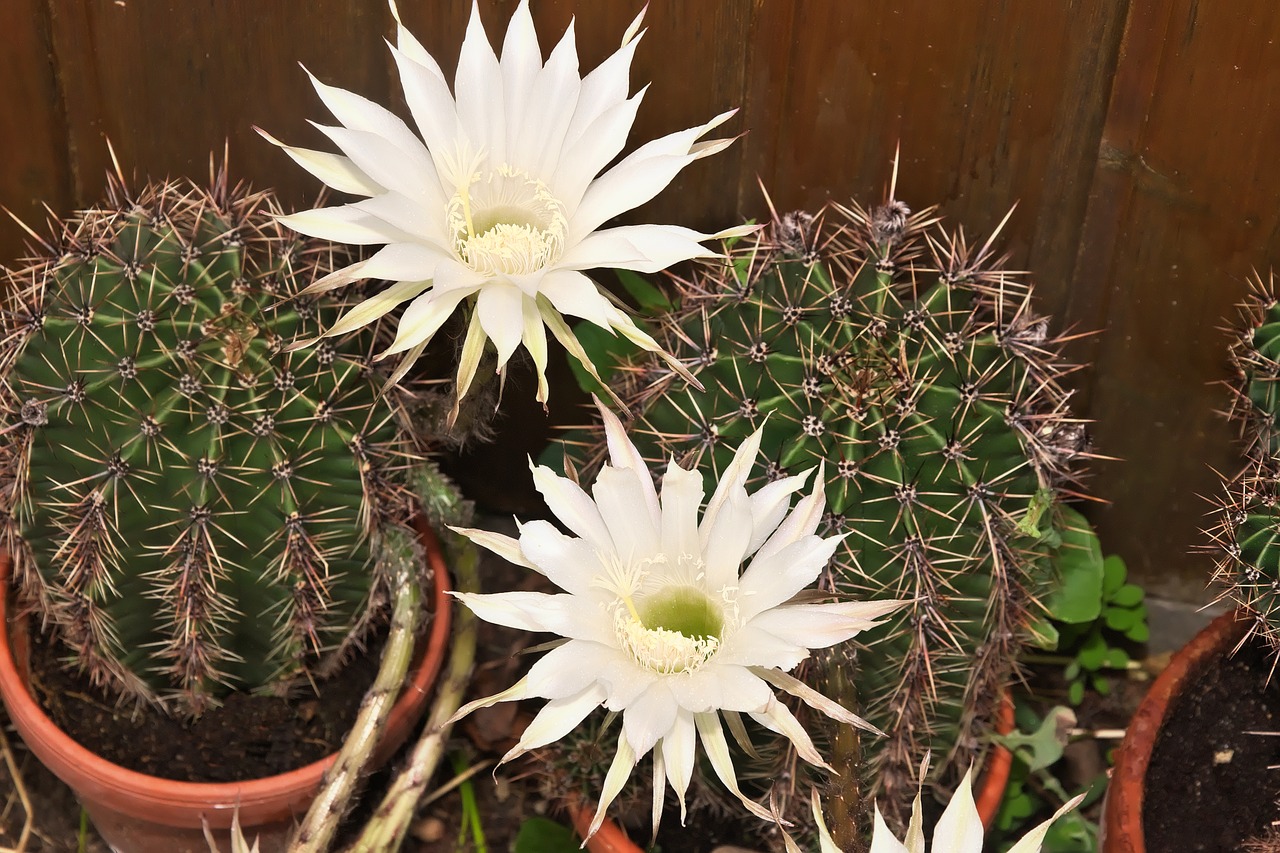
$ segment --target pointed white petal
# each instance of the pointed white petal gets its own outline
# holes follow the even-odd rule
[[[875,734],[883,736],[883,732],[838,704],[789,674],[778,670],[753,667],[752,671],[765,681],[799,699],[812,708],[839,722],[845,723]]]
[[[422,144],[418,143],[412,152],[406,152],[385,138],[374,133],[315,124],[355,165],[378,183],[390,189],[390,194],[403,197],[418,207],[417,226],[412,229],[413,233],[423,233],[440,242],[444,240],[443,229],[424,230],[434,221],[431,212],[444,210],[445,200],[434,164]]]
[[[482,327],[486,335],[495,345],[498,369],[504,367],[520,343],[524,329],[523,314],[523,303],[526,297],[516,287],[495,280],[480,288],[476,309]]]
[[[362,277],[395,281],[429,281],[433,279],[437,268],[442,262],[452,262],[452,255],[428,243],[392,243],[379,250],[363,263]]]
[[[661,541],[658,528],[659,521],[655,498],[653,507],[649,508],[647,501],[653,488],[651,480],[647,485],[642,481],[650,476],[647,470],[636,471],[632,469],[606,466],[598,474],[592,489],[592,495],[610,534],[613,544],[612,552],[625,562],[649,558],[658,553]]]
[[[550,468],[531,464],[532,477],[536,489],[543,497],[551,513],[574,534],[587,541],[599,553],[610,553],[612,546],[611,537],[595,503],[580,486],[567,478],[559,476]]]
[[[575,42],[575,26],[573,20],[529,88],[522,122],[517,126],[509,125],[508,157],[512,164],[538,175],[552,176],[564,152],[564,137],[573,118],[581,84]]]
[[[716,257],[721,253],[703,246],[700,241],[710,240],[713,236],[677,226],[648,224],[625,226],[595,231],[567,250],[557,263],[558,267],[578,270],[602,267],[628,269],[646,273],[657,272],[679,262],[696,258]]]
[[[610,766],[603,783],[596,812],[586,835],[587,839],[591,838],[598,830],[603,821],[608,808],[616,798],[625,784],[637,760],[625,737],[620,737],[614,759]]]
[[[972,769],[970,769],[960,783],[934,829],[934,846],[937,850],[939,843],[945,843],[948,853],[982,853],[984,832],[972,793],[971,783]]]
[[[522,299],[523,327],[522,341],[534,364],[538,382],[536,400],[545,405],[549,397],[549,386],[546,374],[548,362],[548,352],[546,331],[535,299]]]
[[[469,143],[462,131],[453,96],[437,65],[432,61],[430,67],[413,59],[402,47],[392,50],[399,74],[407,105],[442,180],[441,189],[447,196],[457,189],[443,181],[448,172],[442,155],[451,154],[461,141],[464,146]]]
[[[808,648],[796,644],[756,627],[753,622],[742,626],[727,637],[717,652],[716,661],[728,665],[765,667],[789,671],[810,656]]]
[[[329,292],[365,277],[363,273],[365,262],[361,261],[331,272],[320,278],[313,281],[299,292],[298,296],[303,296]]]
[[[571,214],[578,205],[588,185],[623,149],[648,86],[642,88],[636,95],[609,106],[579,134],[574,129],[581,120],[584,85],[579,94],[579,108],[575,112],[553,177],[549,185]]]
[[[454,413],[448,421],[452,423],[457,411],[459,403],[468,391],[478,369],[483,353],[486,339],[478,313],[473,310],[459,357],[459,364],[457,372]]]
[[[651,812],[652,838],[656,839],[660,826],[664,803],[666,787],[666,771],[662,750],[654,749],[652,765],[652,778],[651,782],[653,793]]]
[[[286,145],[261,128],[255,128],[260,135],[273,144],[281,148],[297,163],[314,176],[331,188],[339,192],[361,195],[376,195],[386,191],[383,187],[354,165],[349,158],[331,153]]]
[[[669,556],[697,555],[702,552],[698,528],[698,516],[704,492],[702,472],[695,470],[686,470],[670,460],[662,480],[661,499],[661,520],[662,550]]]
[[[603,573],[599,551],[592,543],[585,539],[567,536],[546,520],[536,520],[521,525],[519,547],[533,568],[542,573],[563,590],[576,594],[585,594],[598,587],[598,579]]]
[[[820,853],[842,853],[834,842],[827,827],[822,812],[821,805],[816,788],[811,790],[811,810],[813,814],[816,827],[819,833]],[[894,853],[894,851],[886,851],[886,853]]]
[[[546,297],[540,295],[537,300],[539,309],[547,329],[549,329],[571,357],[578,361],[583,368],[610,395],[610,399],[625,413],[628,411],[620,397],[616,393],[600,376],[590,357],[560,314]]]
[[[686,793],[691,780],[696,758],[695,751],[696,741],[694,717],[692,713],[683,709],[679,709],[670,731],[662,740],[660,747],[669,780],[679,800],[681,807],[681,824],[684,825],[687,816],[686,801]]]
[[[751,495],[751,536],[745,552],[750,555],[759,549],[763,543],[776,529],[786,516],[790,505],[790,496],[802,488],[811,472],[805,472],[799,475],[784,478],[767,484]]]
[[[524,555],[521,541],[505,535],[481,529],[465,528],[449,526],[450,530],[469,539],[474,543],[496,554],[512,564],[535,570],[539,570],[535,564]]]
[[[767,810],[743,795],[739,788],[727,743],[717,714],[713,711],[694,715],[697,730],[714,771],[726,788],[754,815],[765,821],[773,822],[773,817]]]
[[[1077,807],[1085,799],[1083,794],[1074,798],[1058,809],[1050,819],[1038,825],[1012,847],[1007,853],[1039,853],[1049,830],[1054,822],[1067,812]]]
[[[743,534],[751,529],[752,519],[750,499],[745,489],[736,489],[731,491],[723,503],[706,533],[704,557],[707,589],[714,591],[737,586],[742,563],[750,538]]]
[[[811,493],[800,501],[790,515],[786,517],[773,535],[769,537],[756,553],[756,560],[765,560],[794,543],[815,533],[821,521],[825,505],[825,496],[824,465],[820,465],[814,481]]]
[[[519,132],[526,118],[526,110],[529,106],[534,83],[542,67],[542,55],[529,7],[528,0],[522,0],[509,21],[503,44],[500,65],[506,114],[505,121],[507,128]]]
[[[756,721],[787,738],[792,744],[798,755],[808,763],[834,773],[833,768],[824,761],[814,745],[810,737],[801,724],[784,704],[775,700],[769,704],[763,712],[750,714]]]
[[[626,101],[629,89],[629,71],[639,39],[632,39],[583,78],[573,119],[565,138],[565,149],[569,150],[590,131],[597,119],[612,107]]]
[[[762,710],[773,698],[772,692],[756,673],[754,668],[720,664],[718,655],[715,661],[706,665],[697,671],[669,681],[669,687],[680,706],[695,713],[704,713],[724,710],[751,712]]]
[[[913,853],[897,839],[887,825],[877,803],[874,813],[874,825],[872,842],[870,853]]]
[[[453,313],[461,301],[467,295],[463,290],[443,294],[434,288],[419,296],[406,308],[399,321],[396,336],[391,344],[379,357],[384,357],[408,350],[430,340],[443,324]]]
[[[435,61],[415,37],[403,24],[395,0],[390,0],[390,7],[397,26],[397,48],[412,60],[429,69],[443,81],[444,77]]]
[[[475,700],[461,707],[448,721],[446,725],[450,725],[464,718],[474,711],[503,702],[520,700],[525,698],[529,695],[525,692],[526,682],[524,678],[511,687],[497,694]]]
[[[339,336],[372,323],[405,301],[417,296],[431,284],[426,281],[398,281],[354,306],[344,314],[325,332],[325,336]]]
[[[452,247],[446,234],[445,221],[442,205],[425,206],[419,201],[393,190],[384,194],[352,203],[346,207],[363,214],[367,214],[386,225],[382,227],[388,234],[399,235],[382,241],[390,243],[427,243],[453,257]]]
[[[842,540],[842,536],[822,539],[816,536],[808,536],[765,558],[757,555],[742,574],[739,582],[740,598],[739,618],[749,622],[758,614],[784,603],[816,580]]]
[[[846,641],[861,632],[882,624],[881,617],[892,613],[909,602],[904,600],[879,600],[869,602],[847,601],[806,605],[780,606],[763,611],[750,620],[749,626],[765,631],[785,641],[809,649],[824,648]]]
[[[714,492],[708,503],[700,530],[704,547],[718,515],[731,494],[745,490],[746,484],[759,452],[763,429],[758,429],[740,444],[730,463],[720,475],[720,479]]]
[[[593,684],[600,684],[602,689],[601,702],[608,700],[611,685],[604,677],[612,676],[619,667],[624,653],[603,643],[586,640],[570,640],[539,658],[532,666],[526,678],[528,695],[552,699],[558,699],[578,694]]]
[[[539,292],[546,299],[562,314],[583,318],[603,328],[610,329],[613,314],[611,304],[592,280],[580,272],[568,270],[552,270],[545,275],[539,284]]]
[[[454,85],[458,115],[466,134],[473,143],[486,149],[495,162],[502,162],[506,159],[504,105],[501,68],[482,25],[477,5],[473,4],[471,13],[459,58]]]
[[[628,705],[623,714],[623,734],[637,756],[642,756],[648,753],[656,743],[670,732],[675,723],[678,707],[666,680],[659,679],[649,686],[647,690]]]
[[[516,745],[503,756],[500,763],[505,763],[532,749],[541,747],[560,739],[571,731],[602,703],[604,696],[604,687],[593,685],[576,695],[552,700],[543,707],[525,729]]]
[[[491,623],[533,632],[549,632],[565,637],[595,641],[600,639],[598,619],[585,618],[583,600],[579,597],[567,594],[549,594],[534,592],[517,591],[488,594],[454,592],[450,593],[474,613],[478,618]]]
[[[353,245],[364,245],[413,241],[413,237],[377,218],[348,205],[344,206],[314,209],[278,217],[278,221],[290,228],[306,235]]]

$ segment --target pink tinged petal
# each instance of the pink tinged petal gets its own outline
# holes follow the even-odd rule
[[[752,623],[742,626],[726,638],[716,655],[716,661],[725,665],[756,666],[789,671],[810,656],[808,648],[783,639],[769,632],[756,627],[757,618]]]
[[[392,243],[385,246],[364,262],[362,277],[395,281],[411,281],[428,282],[433,279],[437,268],[443,262],[452,262],[452,255],[431,244],[415,243]]]
[[[695,144],[697,139],[732,116],[735,110],[720,115],[704,125],[677,132],[645,144],[599,177],[587,188],[571,220],[566,242],[570,245],[576,243],[607,220],[623,212],[633,209],[655,197],[683,168],[696,160],[720,151],[733,140],[719,140],[699,146]]]
[[[521,735],[517,745],[502,757],[500,763],[505,763],[532,749],[541,747],[560,739],[571,731],[603,702],[604,690],[598,685],[593,685],[577,695],[552,700],[540,710]]]
[[[432,290],[419,296],[406,308],[399,321],[396,336],[392,343],[379,357],[382,358],[411,349],[430,340],[443,324],[453,313],[461,301],[467,294],[463,291],[456,291],[449,293],[439,293],[434,287]]]
[[[814,534],[820,524],[825,507],[825,482],[823,477],[825,466],[820,464],[811,493],[800,501],[792,512],[756,552],[756,560],[766,560],[794,543]]]
[[[533,360],[538,382],[536,400],[545,405],[549,397],[549,386],[546,374],[548,362],[548,351],[546,334],[541,315],[533,298],[522,299],[523,321],[522,342]]]
[[[807,705],[832,719],[878,735],[883,736],[883,732],[830,699],[789,674],[775,669],[768,669],[761,667],[753,667],[752,671],[765,681],[799,699]]]
[[[767,684],[751,669],[741,666],[721,664],[717,656],[715,661],[692,673],[676,678],[668,679],[672,693],[681,707],[694,713],[704,713],[723,710],[752,712],[762,710],[774,697]]]
[[[472,10],[459,58],[454,84],[458,115],[463,128],[471,142],[487,150],[494,162],[502,162],[506,159],[505,144],[504,98],[501,68],[482,25],[477,4],[473,3]]]
[[[550,523],[543,520],[536,520],[520,526],[519,547],[533,568],[543,574],[559,587],[567,592],[582,595],[597,588],[596,580],[602,573],[601,561],[596,547],[586,539],[567,536]]]
[[[601,553],[610,553],[612,548],[611,537],[595,503],[578,484],[567,478],[556,475],[549,467],[531,464],[532,478],[536,489],[543,497],[551,513],[574,534],[590,543],[594,550]]]
[[[607,810],[620,792],[636,763],[637,759],[625,737],[620,737],[615,755],[603,782],[595,815],[586,834],[586,839],[591,838],[599,829],[604,819]]]
[[[784,704],[775,699],[762,712],[750,714],[752,718],[765,727],[787,738],[792,744],[799,756],[807,762],[822,769],[834,772],[833,768],[822,759],[810,737],[801,724]]]
[[[1066,803],[1054,813],[1050,819],[1038,825],[1012,847],[1008,853],[1039,853],[1049,830],[1053,823],[1066,813],[1077,807],[1084,800],[1085,795],[1081,794]]]
[[[784,519],[790,506],[791,495],[803,487],[811,471],[807,471],[799,475],[788,477],[769,483],[751,495],[752,532],[747,548],[747,555],[756,552]]]
[[[530,100],[530,94],[535,78],[542,69],[542,55],[527,0],[522,0],[510,19],[504,38],[500,63],[507,129],[518,129],[524,120]]]
[[[385,192],[385,188],[379,184],[358,168],[354,164],[348,157],[310,149],[288,146],[260,128],[254,128],[265,139],[285,151],[291,159],[315,177],[334,190],[345,193],[370,196]]]
[[[611,329],[613,314],[612,305],[592,280],[580,272],[568,270],[552,270],[543,277],[538,287],[540,293],[562,314],[583,318],[605,329]]]
[[[412,299],[430,286],[430,281],[398,281],[385,288],[380,292],[362,301],[347,311],[325,333],[325,337],[342,335],[367,325],[377,320],[406,300]]]
[[[514,538],[501,534],[485,530],[449,526],[450,530],[467,538],[474,543],[496,554],[510,563],[537,571],[539,570],[531,560],[527,559],[522,549],[522,542]]]
[[[700,554],[701,546],[698,530],[698,516],[704,492],[702,472],[682,468],[672,459],[669,463],[662,480],[661,499],[661,523],[662,551],[670,557]]]
[[[669,732],[663,739],[659,747],[662,755],[667,777],[680,802],[681,810],[681,825],[685,824],[687,813],[685,796],[690,783],[696,759],[696,732],[693,714],[687,710],[679,709]]]
[[[981,820],[978,814],[971,787],[972,768],[970,769],[960,783],[934,829],[934,847],[938,847],[939,841],[945,841],[948,853],[981,853],[984,834]]]
[[[647,504],[648,494],[653,488],[651,479],[647,485],[642,481],[649,477],[647,470],[635,471],[631,469],[606,466],[598,474],[592,489],[593,497],[612,539],[613,545],[612,551],[623,563],[649,558],[659,552],[660,540],[656,507],[650,509]]]
[[[739,584],[740,619],[748,623],[760,614],[789,600],[801,590],[813,583],[831,558],[844,536],[822,539],[816,536],[809,536],[765,558],[756,556],[741,577]]]
[[[627,706],[623,714],[623,734],[637,756],[644,756],[658,741],[669,733],[675,722],[678,706],[668,686],[668,680],[660,679],[650,685],[648,689]]]
[[[601,703],[607,700],[609,695],[609,683],[601,677],[615,669],[622,652],[603,643],[586,640],[570,640],[539,658],[532,666],[525,679],[527,696],[551,699],[560,699],[579,694],[593,684],[600,684],[602,688]]]
[[[499,693],[473,701],[463,706],[447,721],[446,725],[451,725],[464,718],[474,711],[504,702],[521,700],[528,697],[526,690],[526,679],[522,679],[511,687]]]
[[[894,837],[892,832],[885,822],[877,803],[874,814],[874,826],[872,843],[869,853],[917,853],[910,850]]]
[[[388,224],[383,220],[362,211],[351,205],[337,207],[319,208],[279,217],[278,221],[290,228],[306,235],[352,245],[366,245],[407,241],[416,239],[405,232]]]
[[[434,165],[422,143],[415,141],[415,150],[407,152],[385,138],[373,133],[332,126],[314,125],[332,140],[355,165],[394,194],[405,197],[424,211],[444,209],[445,200]],[[421,232],[424,225],[431,223],[431,218],[419,213],[420,224],[415,233]],[[434,239],[441,239],[440,235],[427,232]]]
[[[736,587],[747,547],[752,524],[751,503],[745,489],[733,489],[722,504],[708,530],[704,523],[703,528],[706,532],[704,553],[706,578],[704,587],[714,593],[722,589]]]
[[[716,257],[722,253],[702,246],[700,241],[711,240],[713,236],[677,226],[647,224],[619,227],[591,232],[580,242],[569,248],[557,263],[557,267],[569,269],[617,268],[647,273],[657,272],[679,262],[696,258]]]
[[[476,311],[485,334],[494,343],[497,353],[497,367],[500,371],[506,364],[521,342],[524,327],[522,302],[526,299],[516,287],[493,280],[480,288]]]
[[[549,185],[571,214],[575,210],[590,183],[623,149],[640,105],[647,90],[647,85],[635,95],[610,106],[588,124],[585,131],[570,140],[582,112],[581,105],[575,113],[566,136],[563,149]],[[579,105],[586,87],[585,82],[579,93]]]
[[[750,620],[749,626],[769,633],[787,642],[810,649],[824,648],[846,641],[861,632],[882,624],[880,618],[893,612],[909,602],[904,600],[879,600],[868,602],[853,601],[777,607],[763,611]]]
[[[740,791],[726,740],[717,714],[713,712],[694,714],[696,727],[714,771],[726,788],[754,815],[765,821],[773,822],[773,815],[758,804],[748,798]]]

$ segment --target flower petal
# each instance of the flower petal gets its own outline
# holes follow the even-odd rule
[[[609,550],[625,564],[652,557],[658,553],[661,542],[654,513],[647,504],[646,487],[642,480],[649,477],[649,472],[606,466],[598,474],[592,490],[592,495],[611,536],[613,547]],[[647,489],[653,489],[651,481]]]
[[[755,802],[745,797],[739,788],[726,740],[718,716],[715,712],[694,714],[696,727],[714,771],[728,790],[754,815],[765,821],[773,822],[772,814]]]
[[[534,563],[524,555],[522,541],[505,535],[485,530],[449,526],[450,530],[469,539],[474,543],[496,554],[512,564],[540,571]]]
[[[654,526],[660,524],[660,509],[658,496],[646,462],[627,435],[625,429],[618,418],[597,399],[596,404],[602,419],[606,435],[606,441],[610,456],[610,462],[613,468],[629,470],[635,478],[639,486],[644,508],[648,510],[649,519]]]
[[[585,540],[599,553],[609,553],[612,545],[612,539],[595,503],[577,483],[558,475],[548,467],[531,463],[532,478],[536,489],[542,496],[552,514],[573,533]]]
[[[527,697],[525,679],[522,679],[509,688],[496,694],[475,700],[459,708],[447,722],[446,725],[450,725],[464,718],[476,710],[504,702],[521,700]]]
[[[1045,838],[1052,824],[1067,812],[1077,807],[1084,800],[1085,795],[1081,794],[1066,803],[1055,812],[1053,816],[1033,829],[1010,849],[1007,853],[1040,853]]]
[[[586,131],[571,140],[575,133],[575,127],[583,118],[584,112],[582,103],[588,83],[584,80],[578,95],[579,104],[566,135],[565,146],[549,185],[572,215],[590,183],[623,149],[641,103],[648,87],[642,88],[635,96],[624,99],[610,106],[586,126]]]
[[[454,83],[454,90],[459,118],[464,131],[473,143],[486,149],[496,162],[502,162],[506,159],[504,106],[505,102],[502,84],[502,75],[498,60],[491,46],[480,19],[478,6],[474,2],[459,57]]]
[[[868,602],[853,601],[776,607],[763,611],[750,620],[749,627],[765,631],[787,642],[809,649],[824,648],[846,641],[861,632],[881,624],[880,617],[890,614],[909,602],[904,600],[879,600]]]
[[[478,618],[491,623],[533,632],[548,632],[571,638],[595,641],[599,639],[598,620],[588,618],[590,608],[584,608],[582,598],[567,594],[549,594],[534,592],[517,591],[488,594],[454,592],[450,593],[475,613]]]
[[[296,163],[331,188],[339,192],[368,196],[380,194],[387,190],[358,168],[349,158],[336,154],[286,145],[262,129],[254,127],[256,131],[268,141],[284,150]]]
[[[717,257],[720,253],[701,245],[700,241],[711,240],[713,236],[677,226],[647,224],[620,227],[595,231],[567,250],[557,263],[557,267],[578,270],[602,267],[633,270],[646,273],[654,273],[679,262],[696,258]]]
[[[752,671],[762,679],[776,687],[798,698],[810,707],[837,721],[883,736],[884,733],[840,705],[789,674],[778,670],[753,667]]]
[[[549,386],[546,374],[548,362],[548,353],[546,331],[535,299],[522,299],[523,327],[522,341],[534,364],[538,382],[536,400],[545,405],[549,397]]]
[[[529,696],[537,696],[549,699],[558,699],[579,693],[595,682],[607,688],[602,702],[609,697],[612,682],[617,681],[618,664],[623,660],[621,651],[603,643],[584,640],[570,640],[541,657],[534,663],[525,679]]]
[[[615,755],[603,782],[595,815],[586,834],[586,839],[591,838],[598,830],[603,822],[607,810],[623,787],[636,763],[637,759],[625,737],[620,737]]]
[[[757,554],[739,580],[740,619],[749,622],[758,614],[785,602],[814,581],[825,567],[842,540],[843,536],[822,539],[816,536],[808,536],[763,559]]]
[[[828,771],[835,772],[833,768],[822,759],[806,730],[786,706],[775,699],[762,712],[751,713],[751,717],[765,727],[787,738],[796,750],[797,754],[808,763]]]
[[[642,756],[648,753],[660,739],[666,736],[674,725],[679,706],[672,695],[668,681],[656,680],[634,701],[628,705],[623,714],[623,734],[637,756]]]
[[[672,694],[680,706],[696,714],[725,710],[749,712],[762,710],[773,698],[773,693],[752,668],[733,665],[721,665],[718,659],[683,677],[669,680]]]
[[[383,220],[362,211],[350,205],[344,206],[313,209],[278,217],[278,221],[292,229],[306,235],[353,245],[365,245],[395,242],[410,242],[415,239],[405,232],[391,226]]]
[[[799,475],[787,477],[767,484],[751,495],[752,532],[746,551],[748,555],[755,553],[785,518],[790,505],[790,496],[803,487],[812,471],[806,471]]]
[[[522,122],[513,129],[509,124],[508,159],[515,166],[536,175],[553,176],[564,151],[564,138],[572,121],[581,85],[575,39],[575,27],[571,18],[570,25],[529,88]]]
[[[574,728],[602,703],[605,692],[601,685],[593,685],[575,695],[552,700],[543,706],[521,734],[518,743],[502,757],[500,763],[505,763],[532,749],[541,747],[560,739]]]
[[[698,528],[698,516],[704,493],[702,473],[696,470],[687,470],[677,465],[673,459],[669,463],[662,480],[661,499],[661,522],[662,550],[670,557],[700,554],[701,550]]]
[[[480,289],[476,309],[482,328],[489,339],[494,343],[497,353],[497,369],[504,367],[521,342],[524,329],[523,309],[524,295],[516,288],[508,284],[494,281],[487,284]]]
[[[598,586],[598,579],[603,573],[599,550],[586,539],[567,536],[550,523],[543,519],[521,524],[519,546],[529,565],[546,576],[561,589],[574,594],[584,594]]]
[[[885,822],[877,803],[874,812],[874,826],[872,844],[869,853],[916,853],[916,851],[909,851],[893,834]]]
[[[431,284],[425,281],[397,281],[376,294],[362,301],[343,314],[325,333],[326,337],[339,336],[372,323],[404,302],[417,296]]]
[[[662,740],[660,747],[668,779],[678,798],[681,806],[681,825],[685,824],[687,813],[685,796],[690,783],[695,763],[696,730],[693,714],[685,709],[678,709],[670,730]]]
[[[441,293],[434,288],[413,300],[401,316],[397,326],[396,336],[390,345],[379,357],[385,357],[408,350],[430,340],[456,309],[458,305],[467,294],[463,291]]]
[[[786,517],[774,534],[769,537],[756,553],[755,560],[766,560],[788,546],[806,537],[814,534],[820,524],[825,506],[825,466],[820,464],[816,475],[811,493],[800,501],[790,515]]]
[[[944,839],[950,852],[958,853],[981,853],[984,835],[981,819],[978,814],[971,787],[972,769],[969,769],[960,783],[934,829],[935,848],[940,838]]]
[[[428,282],[434,278],[437,267],[443,262],[452,262],[452,255],[433,245],[419,242],[411,243],[397,242],[383,247],[365,261],[361,277],[397,281],[419,281]]]
[[[545,275],[539,284],[539,293],[544,297],[562,314],[579,317],[607,329],[611,329],[613,316],[612,306],[593,281],[582,273],[570,270],[552,270]]]

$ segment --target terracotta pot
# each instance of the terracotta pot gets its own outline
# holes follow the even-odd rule
[[[1106,853],[1147,853],[1142,817],[1145,792],[1145,778],[1155,744],[1171,705],[1202,669],[1225,656],[1243,639],[1251,624],[1248,618],[1229,612],[1218,617],[1173,656],[1168,666],[1155,680],[1127,727],[1125,738],[1115,754],[1115,763],[1108,786],[1101,828],[1102,850]]]
[[[201,826],[207,820],[223,852],[230,849],[228,830],[236,809],[248,839],[260,836],[262,853],[283,849],[296,819],[304,815],[335,755],[276,776],[231,783],[190,783],[164,779],[128,770],[91,753],[58,729],[28,692],[26,680],[27,631],[15,629],[11,648],[9,630],[0,630],[0,691],[13,724],[36,757],[75,792],[103,839],[123,853],[207,853],[209,848]],[[414,522],[434,573],[434,619],[419,662],[394,706],[374,758],[383,763],[403,743],[423,714],[447,647],[450,622],[449,580],[438,543],[425,519]],[[17,624],[8,604],[10,557],[0,551],[0,615]]]
[[[984,828],[989,829],[998,811],[1007,786],[1012,764],[1012,752],[1005,747],[997,745],[992,748],[981,781],[976,788],[975,801]],[[585,844],[590,853],[643,853],[643,849],[629,838],[624,829],[606,817],[596,835]],[[581,803],[569,803],[568,810],[571,821],[579,836],[585,836],[595,815],[594,807]],[[1014,730],[1014,706],[1011,696],[1006,692],[1003,697],[995,728],[999,734],[1008,734]]]

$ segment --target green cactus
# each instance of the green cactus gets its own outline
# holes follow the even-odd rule
[[[1280,665],[1280,510],[1276,509],[1280,493],[1280,302],[1277,298],[1274,275],[1265,281],[1260,276],[1254,279],[1250,297],[1241,307],[1241,320],[1230,350],[1234,397],[1230,413],[1245,443],[1247,459],[1239,473],[1224,482],[1224,493],[1218,504],[1215,525],[1208,531],[1213,541],[1211,549],[1217,559],[1214,579],[1221,591],[1220,599],[1247,609],[1255,618],[1249,632],[1267,644],[1276,663]]]
[[[293,350],[288,345],[331,326],[339,306],[291,297],[344,259],[325,241],[299,238],[275,223],[279,210],[270,194],[228,188],[224,170],[208,189],[174,183],[154,184],[134,195],[112,178],[105,203],[59,224],[25,269],[6,274],[3,342],[0,346],[0,408],[7,424],[0,447],[0,502],[4,539],[24,590],[91,679],[119,693],[187,714],[198,713],[231,689],[284,689],[303,678],[322,678],[343,662],[386,616],[387,567],[413,537],[396,535],[416,507],[406,479],[426,449],[423,436],[408,428],[409,392],[384,388],[372,369],[373,332]]]
[[[1045,320],[1032,311],[1030,286],[1002,268],[989,243],[977,249],[938,228],[930,210],[915,214],[893,199],[869,215],[858,206],[780,217],[758,241],[674,281],[679,305],[665,320],[660,341],[698,377],[705,391],[688,386],[656,359],[640,357],[619,367],[616,390],[635,415],[630,434],[652,465],[671,457],[720,473],[741,441],[763,423],[768,479],[822,465],[827,483],[826,531],[848,534],[822,582],[827,590],[858,599],[904,598],[917,602],[853,649],[817,656],[809,672],[827,684],[825,691],[887,732],[886,738],[831,737],[828,757],[843,776],[830,782],[857,803],[875,797],[890,819],[902,822],[917,791],[916,770],[930,748],[939,769],[957,780],[982,749],[1041,593],[1051,584],[1056,502],[1084,456],[1084,426],[1070,417],[1060,379],[1067,370]],[[597,447],[586,452],[586,466],[600,457]],[[759,775],[784,779],[783,767]],[[802,790],[794,815],[807,808]]]

